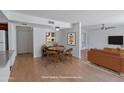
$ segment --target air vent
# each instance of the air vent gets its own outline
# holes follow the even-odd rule
[[[54,21],[48,21],[49,24],[54,24]]]
[[[28,25],[25,23],[21,24],[24,25]]]

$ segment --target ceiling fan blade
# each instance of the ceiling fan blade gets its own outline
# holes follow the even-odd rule
[[[111,27],[105,27],[105,30],[117,28],[118,27],[113,26]]]

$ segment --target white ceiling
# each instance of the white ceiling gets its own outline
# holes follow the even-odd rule
[[[15,10],[14,12],[22,13],[28,15],[36,16],[39,17],[50,18],[56,20],[70,22],[70,23],[77,22],[82,22],[83,25],[89,25],[104,24],[124,24],[124,10]]]

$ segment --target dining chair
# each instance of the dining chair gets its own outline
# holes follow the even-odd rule
[[[49,61],[58,62],[59,61],[59,57],[58,52],[53,50],[48,50],[47,48],[46,52],[47,56],[47,60]]]
[[[64,54],[66,58],[67,57],[68,57],[72,59],[72,54],[73,48],[68,48],[70,49],[65,50]]]
[[[64,62],[65,60],[65,56],[64,51],[59,51],[59,58],[61,62]]]
[[[43,47],[42,50],[42,54],[43,56],[47,56],[46,49],[47,51],[47,47]]]

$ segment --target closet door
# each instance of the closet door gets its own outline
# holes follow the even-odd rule
[[[33,31],[28,31],[27,35],[28,33],[28,38],[27,36],[28,40],[28,42],[27,40],[28,44],[28,51],[29,53],[33,53]]]
[[[20,55],[20,53],[25,53],[26,51],[25,52],[26,48],[26,38],[25,33],[26,35],[25,31],[17,31],[17,51]]]
[[[17,50],[18,54],[27,53],[31,53],[32,47],[33,46],[32,42],[32,38],[33,38],[31,34],[31,31],[17,31]]]

